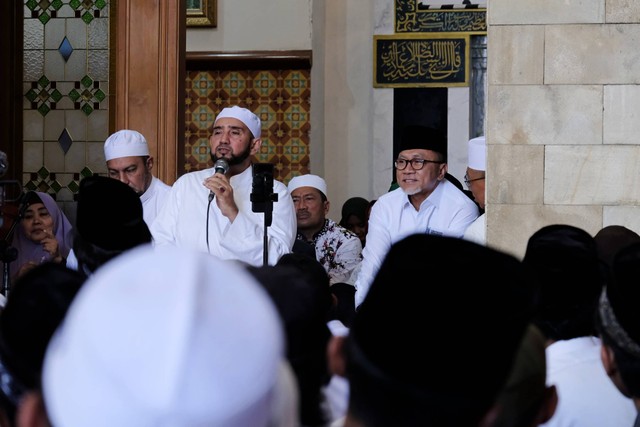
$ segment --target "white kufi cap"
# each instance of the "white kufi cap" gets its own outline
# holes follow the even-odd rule
[[[225,108],[219,113],[215,120],[214,125],[219,119],[224,118],[234,118],[240,121],[246,125],[253,135],[254,138],[260,138],[261,134],[261,122],[258,116],[249,110],[248,109],[236,106]]]
[[[482,171],[486,171],[486,149],[485,136],[480,136],[469,140],[468,145],[468,167],[475,170]]]
[[[305,175],[297,176],[291,179],[288,185],[289,194],[295,190],[301,187],[311,187],[316,189],[322,192],[326,197],[327,193],[327,187],[326,183],[324,179],[316,175],[308,174]]]
[[[246,270],[233,261],[224,261],[210,255],[180,248],[154,248],[147,244],[131,250],[101,267],[85,283],[72,304],[63,323],[50,342],[44,361],[42,384],[47,410],[53,425],[71,427],[209,426],[265,427],[273,416],[272,409],[282,365],[285,361],[283,329],[278,313],[268,294]]]
[[[139,156],[149,156],[149,148],[146,140],[142,134],[134,130],[120,130],[109,136],[104,144],[104,152],[106,161],[107,161],[117,158]]]

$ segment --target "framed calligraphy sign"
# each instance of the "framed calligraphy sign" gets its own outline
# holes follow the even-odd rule
[[[384,35],[374,36],[374,87],[445,87],[468,86],[469,81],[470,43],[469,34],[443,33],[435,34],[418,34]]]

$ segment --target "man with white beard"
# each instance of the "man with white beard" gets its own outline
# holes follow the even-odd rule
[[[461,238],[469,225],[477,218],[479,213],[477,205],[465,194],[445,177],[448,169],[447,162],[447,139],[442,133],[433,128],[411,124],[403,129],[398,157],[394,163],[398,188],[381,196],[371,209],[366,245],[362,252],[363,258],[360,271],[355,283],[356,289],[355,303],[357,307],[362,302],[377,271],[392,244],[411,234],[423,233]],[[423,274],[416,265],[416,280]]]

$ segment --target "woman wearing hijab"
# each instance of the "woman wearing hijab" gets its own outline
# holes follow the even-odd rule
[[[72,245],[72,236],[71,232],[72,226],[53,198],[47,193],[31,191],[25,194],[20,210],[19,222],[12,240],[12,245],[17,251],[17,259],[10,264],[12,278],[18,277],[35,266],[48,261],[64,263]]]

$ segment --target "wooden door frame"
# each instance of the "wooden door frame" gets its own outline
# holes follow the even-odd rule
[[[2,55],[0,62],[0,81],[3,88],[0,100],[0,150],[7,154],[8,166],[6,174],[0,178],[4,180],[17,180],[22,183],[23,153],[23,118],[22,114],[23,60],[23,13],[24,5],[22,1],[1,1],[0,6],[0,51]]]
[[[111,16],[111,35],[116,52],[112,52],[109,107],[110,111],[110,132],[126,128],[140,131],[148,141],[151,155],[155,158],[153,173],[167,184],[172,184],[178,176],[178,159],[183,158],[184,136],[184,98],[186,31],[186,11],[185,0],[163,0],[159,2],[145,2],[137,0],[112,0],[114,9]]]

